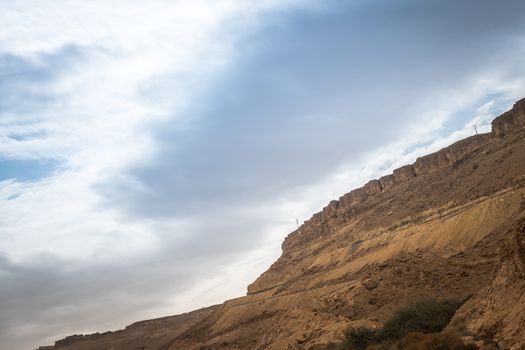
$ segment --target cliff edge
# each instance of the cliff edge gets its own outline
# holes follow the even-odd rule
[[[186,319],[176,332],[168,333],[175,326],[152,326],[145,331],[150,335],[161,329],[165,330],[162,342],[146,341],[147,349],[171,350],[180,349],[322,349],[342,341],[348,329],[360,327],[378,328],[398,308],[424,297],[469,299],[456,313],[454,320],[463,322],[466,329],[480,339],[496,344],[502,349],[519,349],[525,347],[525,271],[525,98],[514,104],[513,108],[495,119],[490,133],[473,136],[455,143],[439,151],[417,159],[415,163],[396,169],[393,173],[371,181],[333,201],[286,238],[282,245],[282,256],[250,286],[247,296],[231,300]],[[82,350],[91,348],[120,350],[129,348],[109,337],[102,343],[89,336],[80,336],[67,342],[59,341],[48,349]]]

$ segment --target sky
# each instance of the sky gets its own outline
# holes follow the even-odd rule
[[[474,133],[474,124],[480,132],[489,132],[491,120],[525,95],[525,5],[523,1],[314,0],[239,0],[63,1],[0,0],[0,245],[0,349],[25,350],[49,344],[67,335],[118,329],[138,320],[175,314],[218,303],[245,294],[247,286],[280,255],[280,245],[287,234],[329,202],[372,179]]]

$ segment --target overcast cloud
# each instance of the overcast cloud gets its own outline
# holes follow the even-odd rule
[[[245,294],[245,288],[279,256],[282,239],[295,227],[295,219],[306,220],[329,201],[372,179],[473,133],[475,123],[480,131],[490,131],[490,120],[525,95],[525,4],[521,1],[317,1],[313,0],[223,1],[23,1],[0,1],[0,260],[0,347],[12,350],[31,349],[70,334],[117,329],[138,320],[183,312]]]

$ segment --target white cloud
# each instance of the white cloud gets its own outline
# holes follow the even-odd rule
[[[104,1],[76,2],[50,1],[36,5],[31,0],[4,4],[0,16],[4,29],[0,34],[0,53],[12,55],[26,64],[44,70],[50,55],[77,55],[64,72],[57,73],[52,79],[25,86],[20,89],[44,93],[52,99],[44,108],[20,114],[5,111],[0,117],[2,123],[0,157],[11,159],[57,159],[62,162],[61,170],[54,176],[35,183],[3,182],[2,194],[12,199],[0,201],[4,214],[0,219],[4,232],[0,245],[16,261],[44,252],[51,253],[63,258],[83,260],[137,253],[148,249],[156,242],[151,228],[138,222],[125,222],[110,208],[99,208],[102,199],[92,187],[107,177],[115,176],[126,167],[148,159],[148,155],[155,151],[155,142],[147,131],[151,126],[168,118],[177,124],[177,111],[183,107],[189,96],[232,59],[231,47],[240,34],[255,28],[258,16],[276,6],[291,5],[265,2],[255,5],[248,2],[224,1],[149,1]],[[134,181],[120,174],[122,181]],[[20,195],[13,199],[12,192]],[[73,53],[64,48],[72,47]]]
[[[198,217],[150,219],[131,215],[119,207],[108,205],[97,186],[109,179],[117,179],[124,189],[151,190],[126,171],[129,167],[147,162],[160,146],[150,131],[160,126],[184,126],[191,122],[180,117],[192,95],[209,85],[218,74],[236,62],[238,40],[259,28],[268,14],[304,9],[315,11],[324,9],[317,1],[282,0],[262,1],[52,1],[40,2],[22,0],[1,4],[0,58],[7,57],[20,65],[22,81],[17,74],[8,75],[14,86],[14,102],[40,97],[46,100],[24,108],[0,109],[0,159],[59,160],[60,166],[52,176],[32,182],[22,182],[11,179],[0,182],[0,259],[4,252],[10,263],[24,268],[37,266],[49,260],[48,272],[62,274],[64,288],[73,299],[80,294],[79,307],[71,307],[75,300],[64,306],[58,302],[26,312],[31,315],[10,324],[12,333],[27,338],[52,317],[56,318],[49,332],[61,336],[70,332],[63,323],[74,322],[71,329],[99,331],[93,327],[118,327],[129,321],[129,309],[136,305],[140,317],[153,317],[163,313],[185,311],[243,293],[246,284],[277,256],[283,236],[295,228],[295,219],[304,220],[332,199],[395,167],[412,162],[416,156],[435,150],[472,133],[472,123],[477,123],[484,132],[497,102],[484,101],[486,94],[498,94],[498,100],[509,101],[525,92],[523,80],[503,71],[480,72],[480,81],[462,80],[463,84],[413,102],[402,117],[419,121],[406,131],[407,137],[361,155],[351,164],[342,164],[340,168],[327,170],[328,176],[303,184],[277,198],[238,209],[225,202],[219,212],[203,213]],[[146,291],[126,273],[106,285],[107,289],[86,298],[81,289],[100,276],[90,276],[85,270],[107,267],[104,272],[127,265],[139,270],[145,263],[153,264],[153,268],[136,271],[149,283],[164,284],[165,291]],[[243,241],[229,252],[210,263],[207,255],[201,257],[189,256],[187,266],[175,257],[191,243],[192,234],[212,243],[218,241],[217,235],[232,235],[231,241]],[[485,102],[475,117],[454,130],[444,132],[442,128],[455,114],[477,105]],[[186,287],[176,286],[175,273],[201,275],[201,282],[189,281]],[[254,251],[242,251],[252,236],[260,239]],[[123,285],[132,286],[127,293],[143,293],[139,296],[114,292]],[[188,247],[210,253],[214,247]],[[159,294],[166,298],[153,305],[151,301]],[[86,282],[74,274],[79,271],[87,274]],[[94,315],[103,310],[104,324]],[[232,281],[227,288],[221,288],[224,280]],[[31,317],[44,309],[46,316]],[[175,252],[165,251],[177,246],[183,247]]]
[[[78,321],[64,320],[82,329],[91,325],[81,321],[94,308],[105,308],[114,302],[114,294],[108,289],[81,301],[80,307],[65,309],[59,305],[38,304],[38,300],[53,298],[44,292],[37,297],[29,319],[23,309],[28,302],[5,293],[25,283],[32,284],[22,272],[26,267],[41,266],[43,261],[51,261],[46,271],[72,280],[89,266],[97,267],[139,264],[162,248],[161,235],[179,236],[182,241],[187,234],[185,221],[165,220],[159,223],[125,217],[118,209],[105,206],[96,185],[108,178],[116,178],[132,187],[142,186],[123,172],[126,167],[146,161],[156,148],[155,141],[149,132],[158,122],[183,123],[177,115],[192,94],[204,87],[214,74],[229,65],[233,58],[232,47],[238,39],[256,28],[266,11],[280,10],[294,5],[294,1],[276,2],[192,1],[89,1],[48,1],[38,4],[32,1],[3,2],[0,17],[3,29],[0,33],[0,57],[9,60],[4,74],[15,105],[0,110],[0,161],[21,159],[38,160],[55,159],[62,163],[53,176],[32,182],[22,182],[12,179],[0,181],[0,254],[19,267],[16,276],[1,270],[5,290],[0,300],[6,307],[0,335],[3,344],[10,344],[13,349],[36,345],[35,338],[42,336],[42,322],[52,325],[47,335],[62,336],[69,332],[63,323],[42,321],[41,309],[59,318],[73,317]],[[129,306],[142,304],[141,298],[134,297],[119,313],[129,315]],[[33,108],[19,108],[20,101],[30,106],[28,98],[41,98]],[[115,308],[114,318],[106,327],[121,326],[121,318]],[[70,286],[71,295],[78,294],[78,287]],[[167,305],[161,301],[154,310]],[[170,278],[170,271],[160,278]],[[174,287],[166,286],[166,294]],[[12,72],[12,61],[17,65]]]

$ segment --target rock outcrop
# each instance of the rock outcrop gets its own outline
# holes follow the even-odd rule
[[[512,109],[506,112],[502,115],[495,119],[492,123],[492,127],[493,133],[497,136],[502,136],[510,132],[511,132],[517,128],[521,128],[525,126],[525,99],[521,99],[521,100],[515,103]]]
[[[246,296],[227,301],[223,304],[174,323],[150,321],[110,334],[68,337],[49,349],[82,350],[91,348],[120,350],[129,349],[129,340],[140,335],[150,350],[298,349],[321,349],[341,341],[349,328],[363,327],[379,327],[396,309],[422,297],[450,298],[470,298],[455,315],[455,322],[461,321],[472,334],[499,344],[501,349],[519,349],[525,347],[525,174],[525,100],[520,100],[509,111],[494,120],[492,132],[467,138],[434,153],[417,159],[415,163],[396,169],[393,173],[371,181],[331,202],[286,238],[282,245],[282,254],[272,266],[250,285]],[[163,334],[160,339],[151,334]]]
[[[404,166],[394,170],[392,174],[386,175],[377,180],[371,180],[362,187],[353,190],[339,198],[339,201],[333,201],[319,213],[314,214],[312,218],[304,223],[306,225],[311,224],[319,224],[336,215],[335,211],[339,206],[344,210],[363,203],[370,197],[382,192],[391,190],[398,185],[408,182],[417,177],[425,176],[437,170],[451,165],[455,162],[462,159],[465,155],[473,153],[492,141],[494,136],[503,136],[504,134],[519,131],[525,129],[525,98],[514,104],[511,110],[494,119],[492,123],[492,132],[488,134],[475,135],[457,142],[434,153],[418,158],[414,164]]]
[[[446,148],[434,153],[418,158],[414,164],[404,166],[394,170],[392,174],[386,175],[377,180],[371,180],[361,188],[354,189],[340,198],[339,201],[343,205],[356,205],[365,201],[368,197],[390,189],[398,185],[411,180],[417,176],[424,176],[436,170],[450,165],[462,158],[465,154],[470,153],[483,146],[487,140],[492,136],[487,134],[483,135],[476,135],[457,142]],[[314,215],[316,219],[324,216],[324,209],[322,212]]]

